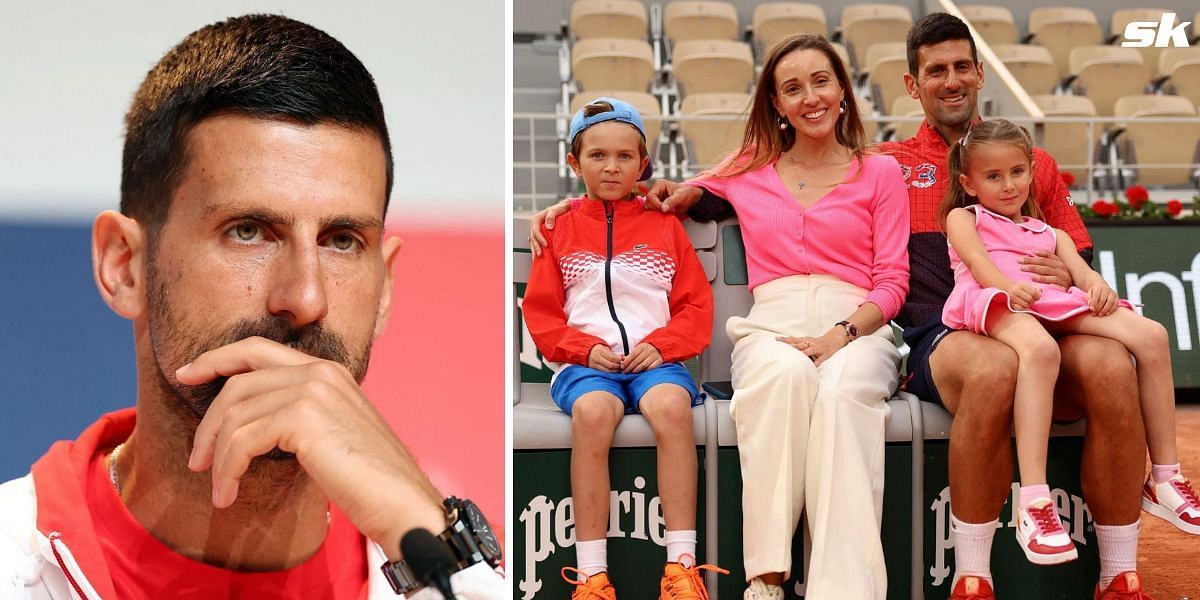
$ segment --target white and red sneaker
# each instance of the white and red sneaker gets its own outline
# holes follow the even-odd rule
[[[1155,484],[1152,478],[1147,480],[1143,488],[1141,506],[1143,510],[1168,522],[1183,531],[1192,534],[1200,534],[1200,499],[1188,480],[1179,475],[1164,482]]]
[[[1062,526],[1056,507],[1049,498],[1040,498],[1019,509],[1019,514],[1016,535],[1022,549],[1030,562],[1041,565],[1054,565],[1074,560],[1079,556],[1071,539]]]

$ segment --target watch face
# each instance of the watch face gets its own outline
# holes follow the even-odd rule
[[[494,567],[499,563],[501,552],[498,542],[485,517],[473,502],[465,501],[463,507],[467,519],[478,538],[479,545],[489,563]]]

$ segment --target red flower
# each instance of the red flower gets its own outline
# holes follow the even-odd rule
[[[1115,202],[1109,202],[1102,199],[1097,199],[1092,206],[1092,211],[1099,217],[1109,217],[1118,214],[1119,209]]]
[[[1145,204],[1149,197],[1148,191],[1142,185],[1135,185],[1128,187],[1125,193],[1131,207],[1135,210],[1140,210],[1143,205]]]
[[[1076,180],[1075,176],[1071,172],[1061,171],[1060,176],[1065,185],[1069,188],[1075,184]]]
[[[1174,217],[1178,216],[1181,212],[1183,208],[1183,205],[1181,201],[1177,199],[1172,199],[1168,201],[1166,208],[1166,213],[1171,216]]]

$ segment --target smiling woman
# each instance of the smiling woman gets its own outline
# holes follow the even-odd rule
[[[480,496],[486,511],[498,516],[503,492],[503,382],[500,356],[480,360],[479,369],[494,375],[458,389],[441,369],[417,370],[396,360],[395,345],[382,344],[390,319],[393,335],[427,335],[417,346],[427,351],[460,337],[501,339],[500,209],[495,204],[496,267],[474,273],[466,296],[489,321],[453,336],[455,323],[430,335],[393,316],[400,297],[420,291],[395,285],[402,241],[385,227],[394,180],[412,181],[415,169],[394,178],[391,140],[377,83],[396,76],[387,69],[371,72],[344,44],[315,26],[281,15],[245,15],[204,25],[182,38],[144,77],[127,115],[122,157],[120,211],[103,210],[92,224],[92,274],[101,299],[114,314],[133,323],[133,360],[107,372],[88,371],[89,358],[53,343],[31,363],[53,365],[51,372],[86,373],[87,386],[69,385],[58,392],[38,382],[25,394],[48,414],[32,411],[8,422],[36,431],[49,414],[78,414],[90,427],[73,442],[61,442],[34,462],[52,440],[34,436],[3,456],[25,456],[3,478],[31,470],[33,474],[0,485],[0,599],[16,589],[35,598],[58,597],[71,587],[82,598],[147,598],[185,593],[223,597],[291,597],[364,598],[435,595],[404,560],[400,540],[416,527],[444,534],[433,550],[454,555],[450,582],[462,598],[499,598],[507,595],[495,552],[465,553],[460,549],[490,542],[492,533],[472,502],[443,496]],[[436,378],[439,402],[432,405],[398,385],[407,377]],[[468,436],[476,450],[457,460],[444,460],[441,443]],[[131,329],[105,332],[97,347],[110,356]],[[492,416],[466,432],[449,416],[472,412]],[[31,337],[5,323],[5,354]],[[431,431],[436,443],[408,444],[412,425]],[[19,383],[32,378],[40,366],[23,372],[19,367],[5,378]],[[85,310],[87,326],[112,318]],[[108,413],[96,398],[131,408]],[[481,495],[461,481],[490,482]],[[432,478],[417,465],[419,455],[438,473]],[[37,282],[38,274],[24,271],[11,280]],[[86,250],[64,261],[86,262]],[[445,271],[447,254],[432,261]],[[502,197],[499,187],[478,194]],[[29,256],[35,247],[12,248]],[[39,319],[46,330],[57,319]]]

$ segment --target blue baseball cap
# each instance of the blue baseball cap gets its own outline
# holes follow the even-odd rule
[[[589,127],[598,123],[609,121],[616,121],[630,124],[637,128],[644,141],[647,141],[646,131],[639,112],[630,104],[624,101],[608,97],[599,97],[589,102],[588,105],[594,104],[598,102],[607,102],[612,106],[612,110],[585,117],[584,111],[587,105],[576,112],[572,118],[567,143],[572,144],[577,135]],[[653,174],[653,160],[649,160],[638,181],[645,181],[651,178]]]

